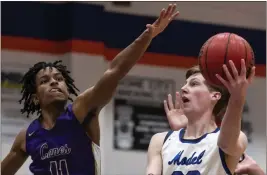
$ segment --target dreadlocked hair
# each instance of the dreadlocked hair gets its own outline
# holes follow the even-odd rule
[[[63,65],[61,60],[59,60],[52,63],[51,62],[47,63],[48,62],[39,62],[37,63],[31,68],[26,72],[21,81],[22,85],[22,91],[21,89],[22,97],[19,101],[20,105],[24,100],[24,105],[21,111],[22,114],[26,112],[27,113],[27,117],[28,119],[29,115],[35,113],[33,112],[37,112],[37,114],[40,114],[41,112],[40,104],[37,104],[37,105],[33,102],[32,95],[36,93],[36,74],[42,69],[46,69],[44,68],[49,67],[50,69],[55,68],[61,73],[65,80],[68,90],[69,93],[75,95],[75,96],[79,95],[75,92],[80,90],[74,85],[74,80],[69,76],[70,72],[71,71],[68,71],[66,66]],[[69,100],[73,101],[73,99],[69,97]]]

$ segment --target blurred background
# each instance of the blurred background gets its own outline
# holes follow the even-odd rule
[[[223,32],[233,32],[245,38],[251,45],[254,50],[256,59],[256,77],[254,83],[249,89],[246,104],[243,113],[242,129],[247,135],[249,139],[249,145],[246,152],[255,159],[262,168],[266,170],[266,31],[266,2],[177,2],[180,15],[164,32],[154,39],[147,52],[141,60],[121,82],[113,99],[101,112],[102,175],[139,175],[145,172],[147,148],[152,135],[158,132],[169,130],[169,126],[165,116],[162,103],[168,93],[173,93],[180,89],[185,80],[184,76],[186,69],[197,63],[197,57],[202,44],[212,35]],[[167,7],[170,2],[113,2],[1,2],[1,18],[2,22],[1,35],[1,123],[1,138],[2,150],[1,154],[2,160],[9,151],[17,133],[31,122],[34,117],[28,119],[20,113],[21,105],[17,102],[20,98],[20,91],[21,85],[19,81],[25,72],[35,63],[41,61],[47,61],[62,60],[69,68],[78,88],[82,91],[95,83],[103,73],[111,59],[120,51],[132,42],[145,29],[145,25],[154,21],[163,7]],[[22,175],[29,174],[30,157],[17,174]]]

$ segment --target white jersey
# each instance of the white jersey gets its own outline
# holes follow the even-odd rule
[[[96,144],[93,142],[92,143],[92,148],[94,156],[95,162],[95,175],[101,175],[101,154],[100,147]]]
[[[197,139],[183,139],[185,131],[185,128],[178,131],[173,131],[167,139],[163,145],[162,149],[163,171],[163,175],[226,175],[231,174],[225,162],[224,155],[223,151],[217,146],[217,142],[220,131],[218,127],[214,132],[206,134],[201,137]]]

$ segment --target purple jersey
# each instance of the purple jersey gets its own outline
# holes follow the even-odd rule
[[[33,162],[30,165],[30,170],[33,174],[38,175],[95,175],[95,161],[92,146],[92,142],[86,133],[83,127],[76,118],[73,113],[72,109],[72,105],[68,105],[66,112],[57,118],[55,126],[51,130],[47,130],[42,127],[38,119],[34,120],[30,125],[27,130],[26,141],[26,149],[27,153],[31,156]]]

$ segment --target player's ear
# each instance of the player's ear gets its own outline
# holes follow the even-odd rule
[[[211,94],[211,99],[214,101],[219,101],[221,98],[221,93],[217,91],[213,91]]]
[[[35,105],[38,105],[39,103],[39,102],[38,98],[36,94],[33,94],[32,96],[32,100]]]

